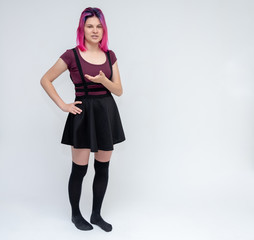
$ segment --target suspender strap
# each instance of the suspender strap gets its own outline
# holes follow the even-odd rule
[[[83,73],[79,59],[75,48],[71,49],[73,50],[75,57],[78,69],[84,86],[85,95],[87,96],[88,95],[88,91],[86,81],[85,81]]]
[[[83,83],[85,93],[86,97],[88,94],[88,90],[87,85],[92,85],[95,83],[87,83],[85,80],[82,69],[77,53],[75,48],[71,49],[73,50],[75,57],[77,66]],[[106,52],[106,53],[109,63],[111,72],[109,80],[110,79],[111,81],[112,75],[112,67],[109,51]],[[111,92],[107,89],[106,88],[107,93],[109,93]],[[82,85],[76,84],[74,85],[76,86],[80,86]],[[90,92],[91,89],[89,89]],[[102,89],[99,90],[102,91]],[[93,91],[94,91],[96,90],[91,90]],[[79,89],[78,91],[80,91]]]
[[[109,51],[106,52],[108,58],[111,72],[110,79],[109,77],[110,81],[112,77],[112,66],[110,56]]]

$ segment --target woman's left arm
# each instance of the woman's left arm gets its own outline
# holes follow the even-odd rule
[[[121,96],[123,93],[123,91],[121,83],[120,75],[117,63],[117,60],[112,66],[113,75],[112,76],[112,81],[110,81],[105,75],[105,77],[101,83],[102,84],[111,92],[118,96]]]
[[[85,74],[85,77],[92,81],[96,83],[100,83],[106,87],[109,91],[118,96],[121,96],[123,93],[123,91],[121,83],[120,75],[117,63],[117,60],[112,66],[113,75],[112,76],[112,81],[108,79],[102,71],[96,76],[95,77]]]

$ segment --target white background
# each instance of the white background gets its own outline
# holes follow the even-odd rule
[[[0,10],[1,44],[0,72],[1,76],[0,99],[1,106],[0,131],[0,233],[2,239],[84,239],[88,235],[90,239],[131,239],[217,240],[254,240],[254,195],[253,191],[254,177],[253,145],[254,141],[254,94],[254,44],[254,2],[245,0],[233,1],[193,1],[184,0],[176,1],[112,1],[53,1],[11,0],[1,2]],[[76,34],[80,14],[87,7],[99,7],[105,16],[109,34],[109,48],[116,52],[124,93],[121,97],[114,96],[118,106],[126,136],[126,141],[115,146],[110,165],[110,178],[102,209],[103,218],[113,224],[113,232],[107,233],[96,227],[90,232],[78,231],[70,220],[70,209],[67,192],[67,187],[71,166],[71,147],[60,143],[67,113],[61,111],[48,96],[40,84],[41,77],[57,60],[62,53],[75,46]],[[89,219],[91,210],[93,170],[93,155],[91,154],[88,172],[84,181],[80,208],[85,218]],[[74,100],[74,87],[66,70],[53,84],[64,101],[68,103]]]

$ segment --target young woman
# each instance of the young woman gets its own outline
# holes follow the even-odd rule
[[[121,97],[123,92],[117,63],[117,59],[114,52],[108,49],[108,39],[107,28],[104,16],[102,12],[99,8],[93,8],[89,7],[82,12],[77,30],[77,46],[64,52],[53,66],[45,73],[40,82],[42,86],[52,100],[56,103],[59,108],[65,112],[69,112],[64,129],[61,142],[63,144],[71,145],[72,157],[72,168],[69,180],[68,187],[69,198],[72,211],[72,221],[79,230],[90,230],[94,227],[82,217],[79,206],[83,179],[87,171],[90,152],[94,152],[94,164],[95,174],[93,184],[93,199],[92,212],[90,218],[90,222],[100,227],[107,232],[112,230],[112,225],[106,222],[101,216],[101,208],[108,182],[108,177],[109,163],[112,153],[114,144],[119,143],[125,140],[125,136],[117,106],[111,93]],[[75,102],[67,104],[63,101],[56,91],[52,83],[55,79],[67,69],[69,70],[71,79],[75,86]]]

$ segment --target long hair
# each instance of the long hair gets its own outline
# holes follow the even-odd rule
[[[84,26],[87,19],[87,18],[95,16],[99,19],[102,25],[103,29],[103,35],[102,39],[99,44],[100,49],[104,51],[105,53],[108,49],[108,33],[106,23],[104,16],[102,12],[99,8],[95,8],[87,7],[81,14],[81,16],[79,21],[79,25],[77,29],[77,35],[76,42],[78,47],[81,51],[85,51],[87,50],[84,39],[85,39],[84,32]]]

